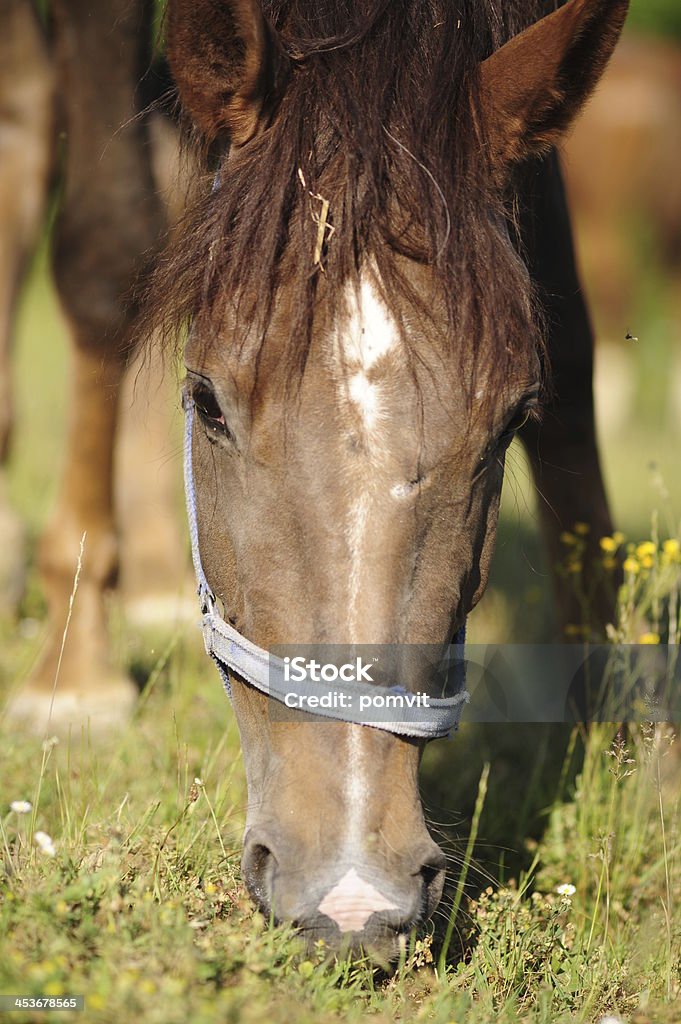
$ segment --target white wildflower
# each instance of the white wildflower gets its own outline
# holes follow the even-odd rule
[[[624,1024],[621,1018],[611,1015],[607,1015],[599,1019],[598,1024]]]
[[[52,857],[56,855],[56,849],[53,840],[48,834],[43,831],[37,831],[34,835],[34,841],[41,851],[45,854]]]
[[[18,814],[28,814],[32,809],[32,805],[29,801],[23,800],[16,800],[11,802],[10,806],[10,810]]]
[[[556,887],[556,894],[566,897],[572,897],[576,892],[576,887],[569,883],[564,883]]]
[[[195,776],[194,781],[194,785],[198,786],[199,787],[203,787],[204,785],[204,781],[200,778]]]

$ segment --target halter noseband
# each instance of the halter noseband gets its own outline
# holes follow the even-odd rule
[[[291,683],[285,679],[283,660],[262,649],[240,634],[219,612],[216,598],[206,578],[200,557],[196,500],[193,471],[193,440],[194,402],[186,392],[183,399],[185,413],[184,472],[185,492],[193,562],[202,617],[202,627],[205,649],[219,670],[226,693],[231,697],[229,674],[230,670],[267,696],[283,704],[292,692],[304,698],[319,694],[319,685],[311,681]],[[402,736],[430,740],[446,736],[458,727],[464,704],[470,699],[465,686],[452,698],[430,698],[427,707],[419,705],[404,709],[391,706],[392,721],[368,721],[355,706],[357,696],[386,697],[407,692],[401,687],[384,687],[359,681],[348,683],[338,680],[333,683],[334,693],[349,695],[341,707],[315,708],[315,714],[327,718],[374,727]],[[463,646],[465,640],[465,624],[456,635],[455,644]]]

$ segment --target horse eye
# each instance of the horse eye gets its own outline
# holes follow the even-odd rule
[[[498,448],[509,444],[516,433],[531,419],[537,418],[539,411],[539,404],[535,398],[522,402],[518,405],[510,418],[507,422],[498,438],[497,444]]]
[[[517,431],[521,429],[532,416],[534,411],[532,407],[522,406],[513,415],[505,426],[501,436],[503,439],[512,437]]]
[[[224,415],[214,394],[207,386],[200,384],[194,384],[192,391],[192,397],[198,413],[205,426],[212,432],[230,437],[232,436],[227,425]]]

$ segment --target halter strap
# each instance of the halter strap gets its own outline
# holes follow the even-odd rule
[[[310,680],[293,683],[284,678],[284,661],[256,645],[243,636],[220,614],[216,598],[206,578],[200,555],[196,498],[193,470],[193,442],[194,402],[186,392],[183,399],[185,413],[184,468],[185,494],[193,562],[202,617],[202,629],[205,649],[219,670],[226,693],[231,697],[229,670],[268,696],[284,705],[286,697],[293,693],[303,698],[319,695],[319,685]],[[322,708],[315,707],[314,714],[327,718],[374,727],[399,735],[429,740],[446,736],[457,728],[464,704],[468,702],[469,695],[465,688],[451,698],[429,698],[428,707],[417,705],[408,708],[390,707],[395,719],[390,721],[368,721],[355,706],[355,697],[367,696],[373,699],[407,693],[402,686],[387,687],[361,682],[344,682],[339,679],[333,683],[333,693],[346,694],[349,699],[338,702],[348,706]],[[456,635],[455,644],[463,646],[465,639],[465,624]]]

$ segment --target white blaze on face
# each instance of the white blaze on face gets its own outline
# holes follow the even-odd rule
[[[347,396],[355,410],[360,413],[365,430],[371,436],[380,425],[381,411],[381,387],[377,379],[380,369],[378,365],[383,357],[395,347],[398,339],[397,325],[380,298],[371,279],[363,278],[358,294],[352,289],[348,297],[349,320],[341,326],[337,337],[342,363],[347,368],[348,380],[342,383],[347,389]]]
[[[319,911],[333,920],[338,926],[341,932],[361,931],[373,913],[397,909],[396,905],[386,898],[372,885],[362,879],[354,868],[349,870],[327,894],[319,906]]]
[[[361,865],[366,838],[369,792],[367,784],[369,765],[364,745],[367,730],[361,725],[355,724],[348,727],[344,784],[346,813],[343,858],[346,862],[354,860]],[[332,919],[342,932],[362,930],[373,913],[398,909],[396,905],[382,894],[375,886],[361,878],[355,867],[347,871],[320,903],[318,910]]]
[[[336,356],[339,372],[339,386],[349,431],[360,429],[369,460],[375,464],[385,451],[381,436],[381,423],[383,415],[382,379],[386,368],[380,364],[399,342],[398,328],[370,278],[364,277],[357,292],[352,288],[347,295],[348,318],[340,325],[335,335]],[[353,478],[350,484],[353,496],[347,523],[347,536],[351,559],[348,581],[348,626],[351,635],[355,635],[358,627],[359,597],[362,584],[362,568],[365,562],[364,547],[367,535],[371,504],[371,480],[366,477],[366,467],[362,467],[362,476]]]
[[[371,467],[379,462],[385,451],[380,432],[383,413],[382,387],[386,369],[381,363],[399,342],[397,326],[378,294],[371,280],[364,277],[357,294],[353,288],[348,297],[348,317],[337,329],[334,340],[340,395],[349,431],[360,429],[369,463],[363,462],[351,479],[352,498],[347,518],[346,533],[350,556],[348,579],[348,627],[351,637],[357,637],[361,626],[359,597],[362,589],[365,548],[369,531],[372,496]],[[366,837],[369,795],[367,783],[369,768],[364,744],[366,729],[359,724],[348,727],[344,783],[346,814],[343,858],[346,863],[356,861],[360,871]],[[373,913],[398,908],[370,883],[363,879],[353,866],[329,892],[319,906],[320,912],[331,918],[343,932],[362,930]]]
[[[366,370],[370,369],[388,352],[394,347],[397,339],[397,328],[394,320],[384,304],[371,280],[365,277],[360,285],[358,302],[354,287],[349,294],[350,323],[343,326],[341,342],[345,357],[349,364],[358,363]]]
[[[361,592],[362,582],[363,550],[370,505],[370,495],[361,491],[352,502],[350,509],[347,535],[351,558],[348,579],[348,626],[352,639],[357,635],[359,606],[359,597]]]
[[[360,411],[362,415],[365,428],[370,434],[374,431],[380,419],[380,393],[379,386],[369,380],[364,372],[358,372],[352,376],[349,382],[348,393],[351,400]]]
[[[357,723],[349,726],[348,734],[347,755],[345,770],[345,801],[347,809],[345,844],[349,857],[357,856],[361,849],[368,796],[366,779],[369,767],[363,747],[364,727]]]

